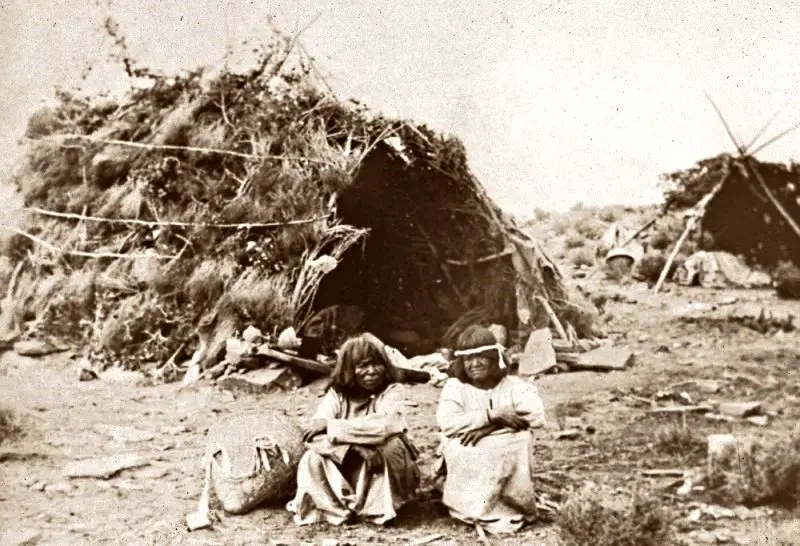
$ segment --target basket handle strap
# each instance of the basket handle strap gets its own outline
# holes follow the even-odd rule
[[[289,456],[287,452],[270,437],[266,436],[254,437],[254,442],[258,456],[263,468],[268,471],[272,470],[269,461],[269,454],[276,454],[281,457],[285,465],[289,466]]]

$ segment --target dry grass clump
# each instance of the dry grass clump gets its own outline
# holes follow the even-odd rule
[[[23,429],[16,415],[9,408],[0,407],[0,444],[1,444],[7,441],[12,441],[20,437],[23,433]]]
[[[650,248],[662,251],[669,249],[674,243],[679,235],[675,236],[666,230],[664,229],[658,229],[649,236],[647,241]]]
[[[606,227],[603,223],[593,216],[589,215],[581,219],[575,223],[575,231],[585,238],[593,241],[598,239],[602,236],[606,229]]]
[[[673,456],[688,457],[696,456],[705,452],[706,448],[706,441],[689,427],[685,419],[659,427],[655,432],[653,446],[660,453]]]
[[[557,520],[562,546],[582,546],[593,544],[608,546],[665,546],[673,544],[673,517],[657,498],[635,494],[625,499],[611,499],[609,493],[595,488],[586,488],[569,497],[561,509]]]
[[[612,209],[604,209],[598,212],[598,218],[603,222],[610,224],[615,222],[619,220],[620,216],[616,210]]]
[[[767,444],[756,441],[743,442],[725,456],[717,459],[708,479],[707,487],[712,500],[720,504],[741,504],[749,507],[767,505],[794,508],[800,504],[800,438],[796,436],[790,440],[782,440],[773,444]]]
[[[261,327],[269,325],[275,328],[282,328],[290,325],[295,314],[291,297],[293,285],[289,276],[285,274],[277,274],[267,275],[256,270],[251,270],[246,272],[234,281],[225,294],[223,306],[229,306],[239,316],[246,321]]]
[[[638,262],[635,268],[635,275],[639,278],[651,284],[656,283],[660,276],[666,264],[667,256],[664,252],[649,252]],[[671,265],[668,274],[667,279],[671,279],[681,262],[681,260],[676,258]]]
[[[593,266],[595,258],[593,253],[589,247],[582,247],[580,248],[574,248],[568,252],[568,258],[571,264],[577,267],[584,266]]]
[[[238,265],[231,257],[220,259],[207,259],[200,262],[192,272],[184,286],[184,290],[188,299],[201,306],[207,305],[218,300],[224,293],[226,286],[234,279]]]
[[[586,246],[587,242],[586,238],[580,234],[574,233],[569,234],[564,242],[565,248],[569,250],[570,249],[582,248],[582,247]]]

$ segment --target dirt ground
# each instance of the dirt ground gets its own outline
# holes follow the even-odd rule
[[[201,457],[206,429],[219,417],[245,410],[291,408],[300,418],[313,410],[322,391],[318,383],[292,392],[259,396],[224,392],[207,385],[180,390],[179,384],[145,388],[121,380],[79,382],[72,364],[65,355],[36,360],[6,352],[0,360],[0,402],[22,416],[26,432],[22,438],[0,445],[0,528],[10,536],[37,535],[39,544],[172,544],[182,545],[299,543],[321,544],[325,538],[353,544],[405,544],[436,532],[444,537],[432,544],[476,544],[474,530],[450,519],[434,500],[411,505],[386,529],[361,524],[337,528],[325,525],[297,528],[283,507],[264,508],[244,516],[223,516],[213,529],[187,533],[183,517],[195,507],[202,485]],[[680,459],[659,454],[652,446],[657,429],[672,425],[676,417],[651,417],[636,400],[691,378],[719,380],[722,390],[714,395],[680,387],[698,400],[760,400],[777,416],[764,428],[746,422],[722,423],[694,415],[687,418],[691,427],[703,435],[714,433],[776,437],[788,435],[800,415],[800,333],[768,335],[727,323],[688,324],[675,319],[671,310],[690,301],[720,302],[731,296],[800,314],[800,305],[776,301],[771,292],[706,290],[670,287],[670,293],[654,296],[636,286],[618,287],[604,286],[637,302],[609,302],[606,309],[611,319],[606,328],[616,344],[630,348],[636,355],[635,365],[625,372],[548,375],[537,381],[550,415],[550,426],[539,433],[537,452],[542,473],[563,476],[565,486],[591,480],[627,490],[640,488],[662,492],[671,480],[642,477],[641,469],[703,467],[705,452]],[[434,411],[440,389],[426,385],[411,387],[414,407],[410,407],[411,436],[422,452],[422,468],[429,476],[436,446]],[[151,465],[105,480],[64,478],[63,467],[75,459],[134,452],[146,455]],[[697,543],[697,531],[724,529],[741,544],[766,538],[777,523],[726,520],[680,525],[681,537],[687,544]],[[534,525],[512,539],[492,538],[494,544],[557,544],[556,525]],[[559,416],[579,415],[597,431],[574,440],[555,440]],[[151,433],[154,439],[139,443],[119,443],[95,428],[97,424],[132,426]],[[684,522],[692,497],[682,499],[663,492],[664,499]],[[783,527],[799,525],[787,514],[777,513]]]

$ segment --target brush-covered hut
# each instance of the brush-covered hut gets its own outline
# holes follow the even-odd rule
[[[206,365],[215,359],[231,335],[251,324],[272,335],[291,325],[302,333],[315,311],[331,305],[359,306],[364,312],[367,327],[374,332],[413,331],[431,348],[447,342],[461,325],[476,321],[501,323],[513,331],[548,323],[547,306],[584,336],[590,335],[595,309],[569,295],[560,272],[535,242],[492,202],[468,168],[464,147],[456,138],[440,135],[419,124],[377,116],[355,101],[340,101],[318,78],[308,60],[280,39],[254,69],[213,74],[197,71],[169,77],[138,70],[139,85],[121,99],[60,93],[58,105],[32,116],[27,129],[27,156],[12,180],[25,197],[24,223],[4,244],[9,264],[24,263],[12,291],[22,319],[33,321],[33,334],[51,335],[93,348],[95,358],[120,361],[127,367],[146,367],[199,355]]]

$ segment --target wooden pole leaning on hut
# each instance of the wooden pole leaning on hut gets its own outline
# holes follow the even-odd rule
[[[699,201],[692,210],[691,215],[684,230],[668,258],[656,284],[653,289],[653,294],[657,294],[660,290],[668,275],[670,269],[688,235],[699,220],[704,216],[707,205],[719,191],[730,176],[730,169],[726,164],[726,171],[724,175],[714,188]]]

